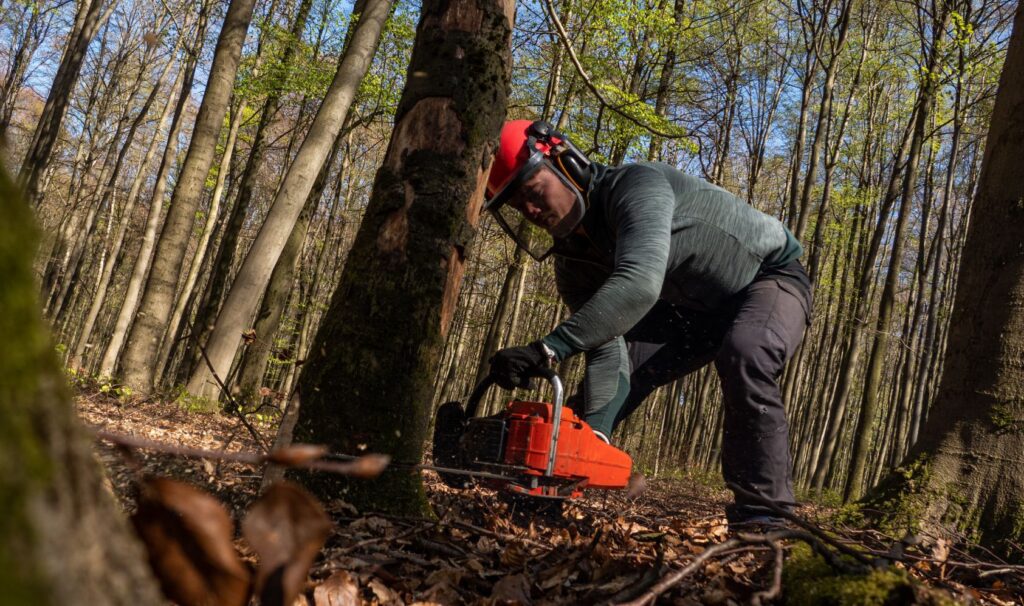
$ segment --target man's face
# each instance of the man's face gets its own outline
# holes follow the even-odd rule
[[[531,177],[524,181],[517,192],[509,199],[508,204],[521,213],[531,223],[554,235],[563,232],[557,228],[572,212],[576,204],[576,193],[568,186],[547,166],[542,166]]]

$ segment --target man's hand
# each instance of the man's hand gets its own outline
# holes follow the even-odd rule
[[[541,370],[548,367],[549,359],[549,353],[540,341],[536,341],[528,345],[501,349],[490,358],[490,372],[499,386],[505,389],[516,387],[532,389],[532,376],[537,376]]]

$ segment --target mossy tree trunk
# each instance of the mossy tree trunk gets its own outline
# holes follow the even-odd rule
[[[3,604],[38,604],[145,605],[162,603],[141,548],[129,530],[108,490],[104,488],[102,474],[91,452],[91,440],[76,421],[50,341],[42,323],[31,266],[33,248],[30,209],[17,194],[5,174],[0,174],[0,269],[0,330],[5,337],[0,342],[0,585]]]
[[[466,253],[478,221],[486,177],[506,110],[510,58],[509,43],[515,4],[510,0],[426,0],[423,4],[406,85],[396,113],[394,131],[349,258],[299,380],[302,406],[295,439],[328,444],[332,450],[349,453],[372,452],[389,453],[397,462],[419,463],[430,414],[433,379],[458,297]],[[394,471],[371,483],[351,484],[345,498],[360,508],[409,513],[424,511],[422,480],[417,473]],[[321,496],[338,497],[333,479],[317,477],[309,480]]]
[[[1024,4],[1018,5],[1007,56],[999,85],[960,270],[941,385],[919,441],[898,472],[889,477],[869,499],[887,505],[902,520],[934,530],[966,530],[985,545],[999,547],[1003,540],[1020,540],[1024,535],[1024,400],[1024,179],[1020,179],[1020,158],[1024,157]]]

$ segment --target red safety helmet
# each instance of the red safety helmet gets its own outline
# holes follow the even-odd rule
[[[551,252],[553,242],[550,238],[536,237],[523,239],[513,225],[519,223],[517,219],[505,216],[507,209],[506,203],[522,184],[542,166],[547,165],[577,196],[576,209],[566,227],[567,233],[577,226],[585,213],[584,185],[589,180],[590,162],[566,137],[544,121],[515,120],[507,122],[503,127],[497,152],[488,177],[486,210],[491,212],[505,232],[521,247],[537,260],[541,260]]]

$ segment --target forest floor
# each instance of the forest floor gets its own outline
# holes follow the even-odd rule
[[[459,491],[444,486],[432,472],[424,473],[436,519],[414,519],[359,513],[341,499],[323,504],[335,525],[309,573],[304,596],[297,603],[319,606],[343,604],[595,604],[631,602],[695,561],[707,558],[659,595],[659,605],[774,603],[791,596],[776,577],[776,551],[782,542],[748,542],[732,547],[723,512],[730,493],[692,478],[650,479],[643,494],[630,500],[622,492],[594,491],[567,506],[560,516],[539,516],[520,511],[493,491],[482,488]],[[77,398],[80,415],[88,427],[185,447],[242,452],[257,451],[256,437],[234,417],[190,412],[174,402],[136,402],[129,405],[95,390],[81,390]],[[96,448],[115,492],[128,512],[134,511],[138,471],[185,481],[216,496],[238,521],[258,495],[262,471],[257,465],[193,458],[136,450],[131,465],[122,450],[99,440]],[[895,567],[922,581],[921,588],[940,587],[957,603],[1024,604],[1024,569],[1001,573],[997,564],[955,566],[956,555],[936,553],[934,547]],[[835,528],[833,510],[805,505],[797,513],[818,528],[827,528],[836,546],[854,541],[883,553],[899,544],[878,535]],[[273,442],[273,421],[250,424],[265,443]],[[925,589],[891,603],[936,603]],[[250,564],[257,558],[240,537],[235,544]]]

